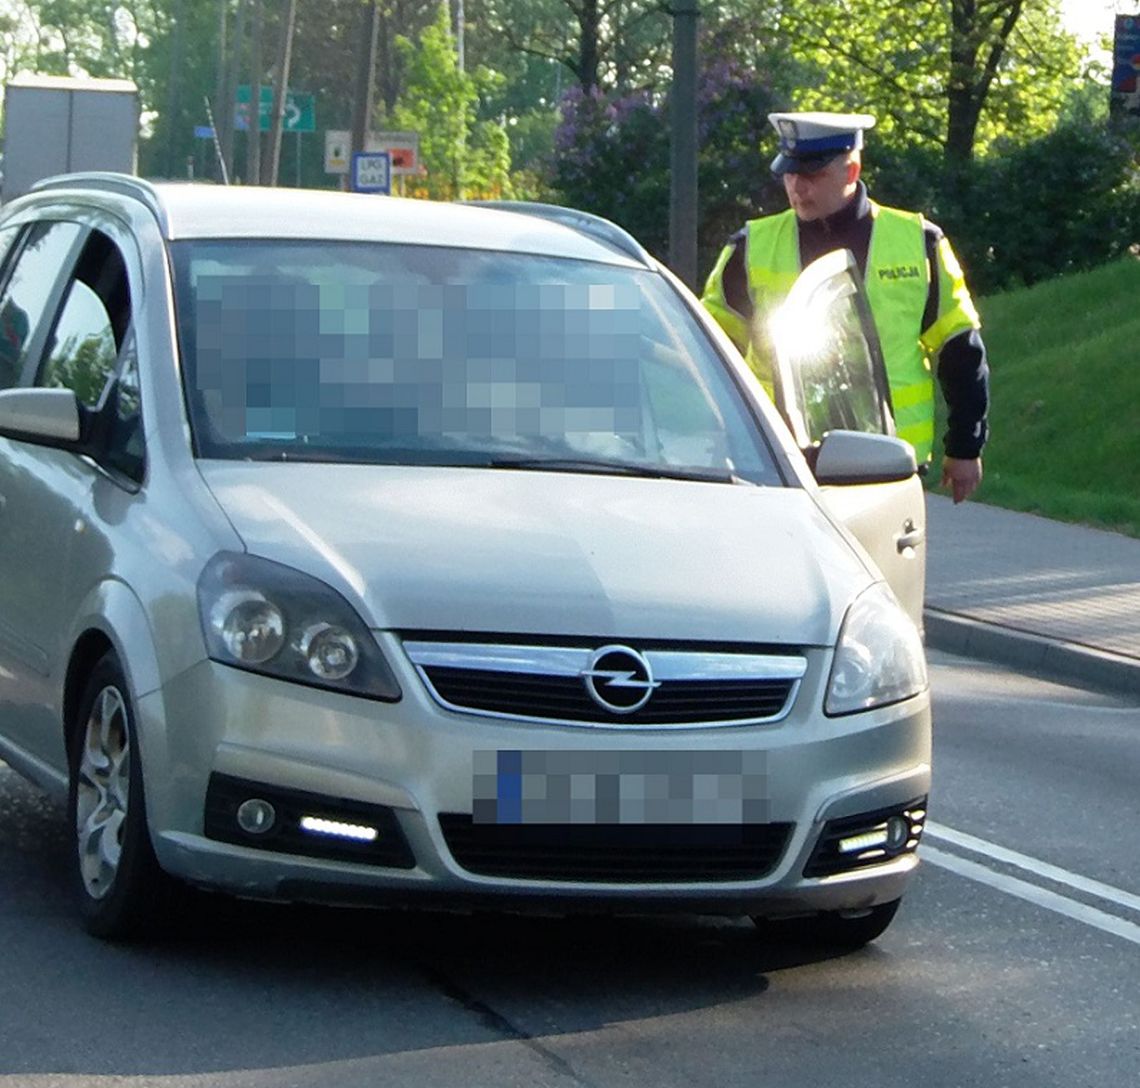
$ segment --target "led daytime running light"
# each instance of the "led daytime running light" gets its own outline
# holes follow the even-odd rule
[[[371,842],[376,840],[379,835],[378,829],[364,825],[359,825],[307,815],[301,818],[300,823],[302,830],[314,834],[363,842]]]

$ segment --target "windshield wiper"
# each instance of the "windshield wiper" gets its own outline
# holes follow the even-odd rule
[[[450,460],[436,453],[433,457],[400,458],[401,450],[359,450],[331,447],[272,446],[240,451],[240,460],[265,462],[392,465],[411,464],[459,467],[484,467],[539,471],[570,472],[733,484],[750,483],[728,469],[687,467],[640,463],[614,459],[549,456],[543,457],[507,456],[484,460]]]
[[[621,475],[648,478],[738,484],[748,483],[728,469],[709,469],[655,465],[617,460],[589,458],[539,457],[509,457],[493,459],[487,463],[489,467],[528,470],[574,472]]]

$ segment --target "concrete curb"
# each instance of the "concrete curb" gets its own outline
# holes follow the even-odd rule
[[[1010,666],[1039,674],[1051,679],[1066,680],[1131,696],[1140,696],[1140,659],[1118,654],[1088,646],[1049,638],[1013,628],[977,620],[958,613],[927,606],[924,610],[926,644],[930,648]]]

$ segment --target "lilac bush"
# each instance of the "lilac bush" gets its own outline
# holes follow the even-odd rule
[[[670,123],[668,95],[642,89],[620,97],[595,88],[588,93],[576,86],[564,93],[551,173],[551,185],[564,203],[606,216],[632,232],[651,252],[667,258],[670,175]],[[701,275],[707,272],[724,241],[750,216],[782,208],[782,193],[772,179],[767,166],[775,148],[767,113],[776,107],[775,95],[753,70],[726,58],[705,64],[698,83],[699,233]]]

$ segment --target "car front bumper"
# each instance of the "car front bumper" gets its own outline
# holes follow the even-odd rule
[[[498,905],[506,909],[640,911],[666,910],[780,916],[824,910],[860,910],[901,897],[918,863],[913,848],[822,877],[803,875],[830,821],[923,806],[930,787],[930,708],[926,693],[892,706],[830,720],[819,711],[831,654],[809,650],[809,668],[790,714],[779,722],[741,727],[605,730],[515,722],[446,711],[434,703],[410,666],[399,675],[405,697],[393,705],[307,688],[205,661],[138,702],[149,823],[160,863],[171,873],[198,885],[256,898],[377,904]],[[443,823],[472,816],[475,797],[474,768],[489,752],[601,753],[614,751],[664,754],[676,764],[692,753],[727,752],[764,771],[750,821],[787,827],[776,858],[760,875],[624,877],[613,870],[603,877],[548,868],[541,877],[475,870],[457,860]],[[206,796],[219,781],[249,788],[249,796],[289,796],[296,812],[369,826],[369,820],[406,844],[408,856],[398,864],[330,848],[326,835],[313,838],[313,849],[223,832],[206,820]],[[669,831],[649,822],[647,834],[659,842]],[[385,646],[389,660],[399,660],[397,646]]]

